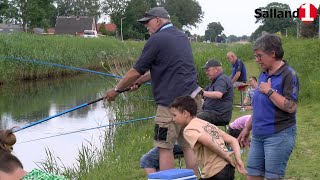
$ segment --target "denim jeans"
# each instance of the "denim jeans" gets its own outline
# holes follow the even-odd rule
[[[288,160],[291,154],[295,144],[296,134],[296,126],[294,125],[270,136],[253,136],[250,146],[247,165],[248,176],[262,176],[268,179],[277,179],[284,178]]]
[[[144,154],[140,160],[140,167],[143,168],[153,168],[157,170],[158,172],[159,168],[159,150],[156,146],[155,148],[151,149],[148,153]],[[183,152],[180,146],[178,145],[174,145],[173,151],[174,155],[182,155],[183,157]]]

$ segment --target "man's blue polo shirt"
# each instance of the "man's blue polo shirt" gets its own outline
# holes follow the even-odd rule
[[[237,81],[238,82],[246,82],[247,80],[246,68],[242,60],[241,59],[237,59],[235,63],[232,66],[232,73],[231,77],[232,79],[239,70],[241,73]]]
[[[254,93],[253,98],[253,103],[252,126],[252,133],[259,136],[270,135],[277,133],[284,129],[296,124],[296,113],[289,113],[282,110],[275,106],[272,101],[268,98],[266,94],[260,92],[257,87]],[[297,102],[298,98],[299,88],[299,81],[294,70],[284,61],[286,63],[276,71],[273,75],[269,76],[267,72],[262,72],[259,77],[258,84],[262,82],[267,82],[270,77],[271,79],[272,88],[276,90],[280,94],[286,98],[295,102]]]
[[[198,87],[196,77],[196,72],[190,43],[186,35],[175,27],[170,24],[166,24],[162,27],[167,27],[150,36],[144,47],[143,52],[133,67],[135,69],[142,75],[150,69],[152,84],[152,90],[155,100],[158,105],[168,106],[176,97],[189,95]]]

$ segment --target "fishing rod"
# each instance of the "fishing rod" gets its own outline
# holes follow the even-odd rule
[[[13,132],[17,132],[22,130],[36,125],[44,122],[54,118],[62,115],[76,110],[82,108],[91,104],[93,104],[104,99],[106,97],[102,97],[100,98],[99,98],[95,100],[85,103],[75,107],[64,111],[55,115],[51,116],[48,117],[35,122],[33,122],[27,125],[17,129],[14,129]],[[130,90],[131,88],[129,87],[121,91],[118,90],[117,92],[122,93]]]

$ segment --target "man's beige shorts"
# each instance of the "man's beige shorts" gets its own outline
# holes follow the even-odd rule
[[[154,138],[154,146],[167,149],[173,149],[174,145],[176,142],[182,147],[190,147],[186,140],[184,139],[183,134],[183,129],[182,129],[177,125],[173,122],[173,116],[168,107],[164,106],[158,105],[156,115],[155,121]],[[198,112],[202,106],[202,97],[198,94],[195,98],[198,108]]]

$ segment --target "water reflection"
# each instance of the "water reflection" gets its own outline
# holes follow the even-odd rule
[[[11,87],[0,87],[0,103],[1,121],[0,128],[9,128],[15,126],[23,126],[35,121],[57,114],[62,111],[67,110],[96,99],[100,97],[102,92],[106,89],[105,79],[90,75],[87,75],[79,77],[58,80],[43,81],[36,83],[21,84]],[[46,157],[45,148],[52,150],[56,156],[60,158],[65,166],[69,167],[76,163],[76,159],[78,155],[78,151],[82,144],[86,145],[90,143],[99,149],[105,134],[105,130],[94,130],[62,136],[41,140],[25,143],[20,143],[30,140],[91,127],[108,124],[109,120],[114,120],[114,113],[109,109],[103,107],[103,101],[96,103],[55,118],[40,124],[18,132],[16,134],[18,140],[13,152],[21,160],[25,167],[25,169],[29,171],[37,166],[36,162],[42,162]]]

